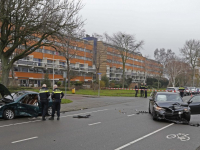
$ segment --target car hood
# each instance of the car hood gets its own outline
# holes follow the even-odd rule
[[[160,107],[167,108],[172,107],[170,106],[176,105],[176,103],[181,105],[182,106],[188,107],[187,106],[189,105],[187,103],[181,102],[172,102],[168,101],[170,102],[156,102],[156,105]]]
[[[3,99],[4,97],[4,96],[8,95],[12,97],[13,99],[13,97],[8,89],[2,84],[0,84],[0,93]]]

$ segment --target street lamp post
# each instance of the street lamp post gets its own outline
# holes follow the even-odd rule
[[[53,87],[54,85],[54,54],[53,56]]]
[[[85,51],[86,47],[84,47],[84,84],[85,82],[85,72],[86,74],[85,69],[86,71],[85,66],[85,62],[86,56]]]

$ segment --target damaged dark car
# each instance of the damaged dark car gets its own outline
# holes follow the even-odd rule
[[[155,92],[153,96],[149,100],[149,112],[152,116],[153,120],[167,120],[171,122],[178,123],[188,123],[190,122],[191,114],[190,108],[188,104],[189,103],[184,103],[182,99],[179,94],[175,93],[161,92]]]
[[[13,119],[18,116],[24,116],[37,117],[40,113],[41,115],[41,105],[39,99],[39,93],[30,91],[21,91],[14,93],[10,93],[10,92],[4,85],[0,84],[0,93],[2,97],[0,100],[0,118],[3,118],[8,120]],[[52,100],[50,99],[48,106],[47,115],[51,115],[52,111]]]

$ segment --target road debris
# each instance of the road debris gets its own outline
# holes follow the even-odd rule
[[[77,119],[84,118],[88,118],[92,115],[89,114],[87,115],[81,115],[73,116],[73,118],[79,118]]]
[[[139,111],[136,109],[135,108],[136,114],[139,114],[148,113],[148,111]]]

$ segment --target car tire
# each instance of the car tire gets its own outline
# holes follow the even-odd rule
[[[47,111],[47,115],[50,116],[52,115],[52,107],[50,107],[52,106],[48,107]]]
[[[15,114],[13,110],[9,109],[6,109],[3,114],[4,119],[9,120],[10,120],[15,118]]]
[[[156,114],[154,109],[153,108],[152,115],[153,120],[157,120]]]

